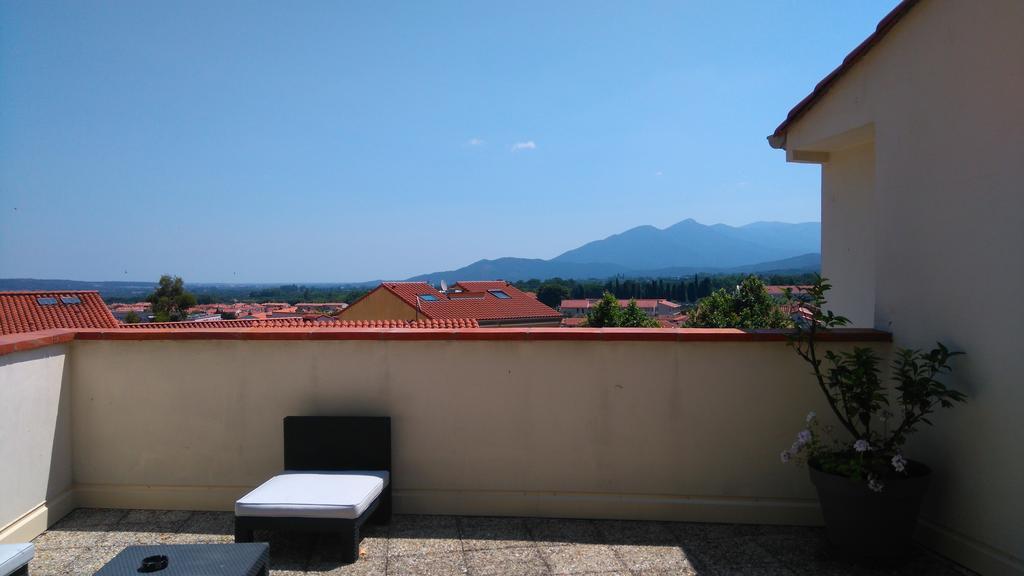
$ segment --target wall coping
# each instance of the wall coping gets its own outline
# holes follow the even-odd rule
[[[331,341],[336,340],[412,341],[582,341],[685,342],[785,342],[790,331],[778,330],[627,328],[476,328],[454,329],[384,328],[223,328],[219,329],[161,329],[144,331],[111,329],[64,329],[0,336],[0,356],[12,353],[79,340],[156,341],[189,340]],[[819,333],[819,340],[834,342],[892,342],[892,333],[877,330],[852,328]]]
[[[0,336],[0,356],[70,342],[75,338],[76,329],[53,329],[41,331]]]

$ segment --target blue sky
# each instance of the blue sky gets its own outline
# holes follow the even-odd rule
[[[272,282],[349,281],[404,277],[502,256],[549,258],[583,243],[647,223],[662,227],[686,218],[737,225],[762,220],[794,222],[820,220],[819,167],[785,163],[782,152],[770,149],[764,140],[789,110],[873,28],[896,1],[530,2],[54,2],[9,0],[0,5],[0,277],[149,280],[166,271],[191,281]]]

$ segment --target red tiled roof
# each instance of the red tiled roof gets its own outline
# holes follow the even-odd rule
[[[655,308],[660,305],[672,308],[678,308],[682,305],[663,299],[636,299],[637,305],[641,308]],[[573,299],[571,300],[563,300],[560,305],[560,308],[589,308],[600,300],[595,299],[591,300],[583,299]],[[629,305],[631,299],[618,299],[620,307],[625,307]]]
[[[412,328],[435,329],[479,328],[478,322],[473,319],[450,319],[438,320],[426,319],[413,321],[399,320],[365,320],[353,321],[331,320],[306,320],[300,317],[288,317],[259,320],[249,319],[189,322],[158,322],[121,325],[127,329],[191,329],[224,328],[228,329],[249,328]]]
[[[451,288],[464,290],[464,294],[453,293],[450,297],[424,282],[385,282],[377,289],[386,289],[429,318],[442,319],[472,318],[481,321],[509,320],[556,319],[562,317],[559,312],[547,306],[504,281],[475,281],[473,282],[457,282]],[[499,298],[489,291],[500,290],[507,294],[509,298]],[[436,300],[423,300],[424,295],[432,296]],[[355,308],[356,302],[345,311]]]
[[[454,289],[461,289],[467,291],[503,290],[510,285],[508,282],[501,280],[496,280],[492,281],[458,281],[451,287]],[[518,292],[525,295],[525,293],[517,290]]]
[[[584,299],[565,299],[560,304],[560,308],[589,308],[591,303],[590,300]]]
[[[567,318],[562,318],[560,326],[563,327],[581,327],[585,325],[587,318],[585,317],[571,317]]]
[[[765,285],[766,292],[770,295],[781,296],[785,294],[785,289],[790,288],[794,294],[805,293],[809,286],[793,285]]]
[[[919,0],[903,0],[877,24],[875,31],[871,34],[847,55],[841,64],[818,83],[809,95],[792,108],[785,119],[768,138],[769,145],[774,148],[784,148],[786,143],[786,133],[791,125],[802,116],[820,100],[839,79],[869,52],[872,47],[879,43],[892,28],[917,4]]]
[[[120,324],[108,308],[97,291],[20,291],[18,292],[0,292],[0,334],[4,335],[62,328],[116,328]],[[38,303],[38,298],[51,298],[56,300],[56,304],[42,305]],[[81,303],[65,304],[60,297],[73,297],[79,299]]]

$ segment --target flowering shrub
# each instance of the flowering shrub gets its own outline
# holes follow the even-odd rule
[[[818,351],[816,336],[822,331],[849,324],[849,319],[824,310],[825,293],[832,287],[820,276],[798,301],[788,289],[787,294],[791,309],[799,311],[795,333],[789,342],[797,354],[811,366],[812,372],[830,407],[849,439],[837,439],[832,426],[821,426],[814,411],[807,415],[804,429],[799,432],[793,444],[780,455],[783,462],[804,462],[830,473],[865,481],[871,490],[882,491],[887,479],[909,475],[908,462],[901,450],[907,439],[922,423],[932,425],[928,417],[937,407],[949,408],[956,402],[964,402],[967,398],[960,392],[949,389],[935,377],[951,372],[949,360],[963,353],[950,351],[939,342],[933,350],[926,352],[909,349],[899,349],[892,364],[897,413],[890,411],[890,395],[879,376],[879,359],[872,349],[855,347],[849,352]]]

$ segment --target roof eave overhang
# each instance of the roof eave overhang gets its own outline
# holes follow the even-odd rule
[[[788,130],[827,93],[834,83],[867,54],[870,49],[880,42],[889,31],[917,4],[920,0],[903,0],[890,11],[877,25],[875,31],[871,34],[847,55],[839,66],[820,81],[810,93],[791,109],[786,118],[767,139],[769,145],[774,149],[786,149]]]

